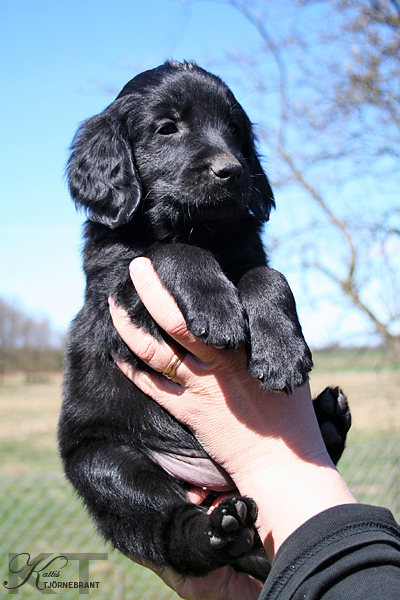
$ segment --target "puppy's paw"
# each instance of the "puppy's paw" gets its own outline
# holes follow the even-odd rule
[[[328,387],[313,400],[314,408],[324,441],[332,461],[336,464],[342,455],[345,445],[347,434],[351,426],[351,415],[347,398],[339,387]]]
[[[289,394],[296,388],[304,384],[308,379],[308,374],[311,370],[313,365],[311,353],[303,337],[281,344],[279,339],[277,344],[274,343],[275,340],[267,339],[262,347],[263,336],[261,333],[260,337],[261,343],[255,343],[255,337],[253,329],[251,348],[248,366],[249,370],[253,377],[259,380],[263,387],[276,391],[283,391]]]
[[[247,329],[243,309],[234,286],[224,285],[217,292],[214,285],[208,292],[206,285],[201,297],[187,299],[185,307],[181,307],[189,330],[193,335],[202,340],[205,344],[226,348],[235,348],[246,341]]]
[[[252,375],[261,382],[263,386],[275,391],[284,391],[288,394],[307,381],[309,373],[313,366],[311,353],[304,338],[297,314],[294,298],[288,283],[282,274],[266,266],[262,266],[247,272],[239,283],[239,292],[248,320],[250,342],[248,367]]]
[[[257,510],[254,501],[248,498],[236,497],[232,497],[224,500],[214,509],[210,516],[210,521],[209,526],[206,532],[210,549],[229,558],[236,557],[250,550],[253,546],[255,533],[254,524],[257,514]]]
[[[235,348],[247,340],[247,324],[244,312],[237,289],[232,282],[228,279],[211,253],[203,249],[193,246],[181,244],[172,244],[167,246],[161,246],[154,250],[149,255],[163,284],[174,297],[184,317],[190,332],[207,344],[219,347]]]

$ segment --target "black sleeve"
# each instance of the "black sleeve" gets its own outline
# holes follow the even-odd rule
[[[270,574],[264,586],[259,600],[342,600],[400,600],[400,527],[387,509],[357,504],[348,504],[329,509],[312,518],[297,530],[283,543],[274,560]]]

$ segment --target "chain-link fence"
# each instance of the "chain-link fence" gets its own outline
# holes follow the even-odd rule
[[[65,599],[77,599],[88,593],[91,599],[165,600],[177,597],[150,571],[138,566],[114,551],[99,538],[80,501],[75,497],[69,484],[59,475],[25,477],[0,477],[0,500],[1,504],[0,545],[0,597],[6,598],[16,594],[21,599],[34,599],[46,594],[58,594]],[[400,439],[387,439],[365,443],[350,443],[340,464],[341,471],[359,501],[387,507],[392,511],[396,519],[400,521]],[[46,572],[51,574],[47,579],[42,575]]]
[[[76,599],[88,594],[90,599],[143,600],[167,600],[175,596],[151,571],[135,564],[115,551],[99,537],[81,502],[74,494],[70,485],[59,474],[28,477],[0,477],[1,528],[0,576],[0,598],[16,593],[21,600],[38,598],[45,594],[58,594],[63,598]],[[87,566],[89,580],[93,587],[79,587],[81,576],[80,568]],[[21,584],[33,565],[44,555],[44,560],[39,564],[26,583]],[[43,572],[52,573],[59,576],[44,578]],[[71,587],[59,589],[58,584],[64,583]],[[61,556],[67,556],[68,564],[63,560]],[[39,570],[41,574],[37,583],[36,577]],[[46,564],[50,565],[40,571]],[[12,573],[19,570],[21,574]]]

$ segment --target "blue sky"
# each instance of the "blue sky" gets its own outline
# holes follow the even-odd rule
[[[183,3],[178,0],[149,0],[138,2],[123,0],[71,0],[64,2],[53,0],[14,0],[3,5],[0,26],[1,83],[0,108],[2,117],[0,154],[1,208],[0,231],[0,296],[17,303],[36,317],[48,316],[56,329],[64,331],[82,303],[84,285],[80,257],[80,231],[83,217],[77,214],[69,197],[63,174],[69,145],[79,123],[104,109],[115,97],[124,84],[140,71],[157,66],[169,58],[194,60],[218,74],[230,85],[252,120],[256,120],[256,102],[251,83],[239,91],[234,72],[223,59],[226,49],[234,49],[238,39],[242,47],[249,48],[254,44],[255,31],[232,7],[216,2]],[[337,332],[335,319],[340,313],[340,307],[331,304],[309,307],[299,297],[300,314],[307,338],[314,345],[328,343]],[[270,227],[282,227],[291,213],[290,201],[284,206],[272,215]],[[357,315],[350,313],[351,327],[357,326]],[[285,258],[277,266],[285,272]],[[285,6],[278,2],[276,6],[282,10]],[[297,291],[296,283],[288,278]]]
[[[48,315],[57,328],[64,329],[81,305],[83,288],[79,255],[81,215],[77,215],[68,194],[63,176],[68,147],[80,121],[99,112],[108,105],[127,81],[142,70],[157,66],[167,58],[194,59],[202,64],[223,47],[232,43],[234,32],[242,31],[245,36],[246,26],[232,8],[214,4],[199,4],[189,9],[176,0],[148,0],[144,2],[91,0],[62,2],[51,0],[17,0],[3,4],[0,28],[1,83],[0,108],[2,115],[0,157],[1,203],[0,236],[0,295],[10,300],[17,300],[27,310],[36,315]]]

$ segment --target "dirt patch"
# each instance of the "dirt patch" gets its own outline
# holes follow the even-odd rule
[[[328,371],[317,371],[312,373],[310,382],[313,395],[317,394],[328,385],[340,385],[348,396],[353,416],[353,428],[364,429],[379,431],[391,429],[400,430],[400,374],[395,372],[352,372],[332,373]],[[24,440],[33,436],[40,436],[43,442],[51,439],[55,447],[55,433],[61,405],[61,375],[48,377],[46,382],[28,383],[14,379],[0,385],[0,441],[11,440]]]
[[[370,371],[332,373],[328,371],[318,371],[311,374],[311,390],[315,396],[328,385],[339,385],[348,397],[352,414],[352,429],[367,431],[400,431],[400,372]]]
[[[8,378],[0,387],[0,441],[15,439],[23,440],[33,435],[54,437],[61,404],[61,375],[54,375],[35,383],[27,383],[18,377]]]
[[[61,375],[53,375],[28,383],[21,377],[7,378],[0,385],[0,475],[9,475],[60,472],[60,466],[57,452],[56,435],[57,423],[61,405]],[[340,385],[348,396],[353,416],[353,431],[366,432],[400,432],[400,374],[396,372],[334,372],[317,370],[312,376],[311,381],[312,392],[315,396],[328,385]]]
[[[56,438],[57,423],[61,405],[61,375],[38,378],[28,384],[23,376],[3,379],[0,385],[0,475],[10,476],[60,472],[61,468],[58,456]]]

